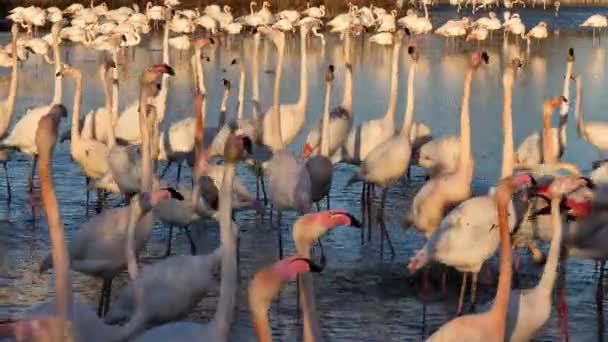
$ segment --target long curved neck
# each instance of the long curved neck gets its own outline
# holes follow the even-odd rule
[[[585,128],[584,115],[582,109],[582,87],[580,75],[576,79],[576,102],[575,115],[577,123],[577,129],[580,137],[586,138],[586,132]]]
[[[169,24],[171,20],[171,16],[167,15],[164,27],[163,38],[163,48],[162,46],[163,54],[163,63],[168,64],[169,64]]]
[[[545,103],[543,107],[543,140],[542,144],[543,150],[543,160],[545,164],[551,164],[557,162],[556,154],[551,137],[551,125],[552,113],[553,109],[550,103]]]
[[[511,265],[511,251],[508,220],[508,207],[511,196],[495,196],[498,212],[498,218],[500,237],[500,271],[498,283],[497,292],[494,303],[489,313],[494,318],[497,329],[497,334],[498,340],[502,340],[505,332],[505,322],[510,292],[512,272]],[[504,191],[500,187],[497,191]]]
[[[326,82],[326,90],[324,108],[322,123],[321,137],[321,155],[325,157],[329,158],[329,151],[330,139],[329,126],[330,116],[329,112],[330,100],[332,86],[332,82]]]
[[[118,119],[119,103],[119,89],[118,70],[115,66],[112,70],[112,103],[111,114],[109,118],[110,122],[108,132],[108,145],[110,149],[115,145],[115,126]],[[116,63],[116,55],[114,59]]]
[[[138,110],[139,120],[139,127],[142,140],[141,145],[142,168],[141,185],[140,192],[147,192],[151,191],[152,168],[151,161],[151,153],[150,138],[147,114],[148,98],[147,90],[145,89],[146,85],[142,83],[142,87],[140,97],[139,112]]]
[[[107,78],[108,72],[106,68],[101,66],[100,70],[100,74],[104,95],[104,107],[107,112],[111,111],[112,102],[111,95],[110,85]]]
[[[59,48],[59,42],[60,38],[59,38],[58,34],[53,37],[54,40],[53,45],[53,49],[55,65],[55,73],[54,94],[52,104],[60,104],[62,101],[62,80],[63,78],[61,72],[61,58]]]
[[[300,93],[298,101],[299,106],[305,109],[307,104],[308,94],[308,82],[307,53],[307,46],[306,42],[307,30],[301,28],[300,33],[301,65],[300,72]]]
[[[71,130],[71,145],[72,151],[78,144],[80,139],[80,135],[79,120],[82,97],[82,77],[76,77],[76,87],[74,95],[74,99],[72,115]]]
[[[425,18],[428,19],[429,17],[428,11],[426,3],[423,3],[424,10],[425,14]]]
[[[568,102],[563,102],[561,105],[560,109],[560,113],[563,117],[563,115],[567,115],[569,109],[570,97],[570,84],[572,72],[574,61],[572,58],[568,58],[565,75],[564,78],[563,91],[563,95],[567,100],[568,98]]]
[[[512,126],[512,93],[513,81],[509,80],[504,82],[503,109],[503,156],[501,174],[501,178],[509,176],[513,173],[514,163],[514,146]],[[508,78],[512,76],[504,76]]]
[[[62,319],[67,320],[71,318],[71,306],[72,300],[69,273],[69,259],[66,246],[61,218],[58,209],[58,205],[56,197],[50,168],[52,148],[39,154],[39,167],[41,194],[43,204],[48,223],[52,248],[52,256],[55,275],[55,294],[56,298],[55,305],[56,314]]]
[[[258,338],[258,342],[272,342],[272,338],[271,331],[268,319],[268,308],[252,308],[252,317],[255,331]]]
[[[13,52],[11,56],[12,64],[11,77],[8,96],[7,100],[6,111],[0,119],[0,136],[5,133],[11,121],[15,106],[16,100],[16,96],[18,85],[18,69],[17,44],[17,35],[15,35],[12,40],[12,50]]]
[[[231,217],[232,211],[232,194],[233,181],[235,174],[235,164],[229,161],[225,166],[219,202],[220,238],[223,251],[221,270],[221,279],[220,292],[217,309],[214,317],[214,321],[217,326],[218,334],[222,341],[227,341],[230,327],[233,319],[236,302],[237,286],[236,238],[232,225],[232,221]]]
[[[562,221],[560,217],[560,198],[551,198],[551,220],[553,228],[553,234],[547,260],[541,278],[537,287],[540,290],[548,294],[551,294],[555,281],[557,272],[556,268],[558,263],[562,236]]]
[[[254,46],[252,68],[252,93],[253,111],[252,111],[254,119],[257,119],[260,113],[260,109],[259,84],[259,77],[258,70],[259,56],[260,38],[260,33],[256,33],[254,36]]]
[[[273,92],[274,96],[273,103],[272,121],[273,127],[272,132],[273,136],[272,143],[273,144],[272,148],[276,150],[281,150],[285,147],[283,143],[281,128],[280,105],[280,85],[284,55],[284,47],[280,46],[279,48],[277,68],[274,87]]]
[[[464,92],[461,105],[460,132],[460,161],[459,159],[460,168],[463,169],[469,166],[472,158],[470,124],[470,115],[469,108],[471,80],[472,80],[473,70],[469,69],[465,75],[464,88]]]
[[[396,110],[397,100],[398,85],[399,71],[399,55],[401,46],[401,42],[395,42],[393,50],[392,59],[391,74],[390,89],[390,93],[387,110],[385,116],[385,120],[389,120],[394,123]]]
[[[303,340],[306,342],[321,341],[320,326],[318,321],[314,291],[314,281],[311,273],[307,272],[298,276],[298,285],[300,288],[300,300],[302,305],[303,321]],[[297,254],[301,257],[306,258],[311,258],[310,248],[311,250],[311,244],[309,240],[303,239],[296,239],[295,244]],[[296,231],[296,227],[294,226],[294,231]]]
[[[409,69],[408,79],[407,94],[407,102],[404,117],[403,125],[400,134],[405,136],[409,142],[411,128],[413,124],[414,114],[415,90],[414,82],[415,84],[415,74],[417,63],[413,61]]]
[[[222,98],[220,109],[220,114],[218,120],[218,127],[220,128],[224,125],[226,121],[227,103],[228,98],[229,94],[229,90],[225,87],[224,92]]]
[[[344,91],[342,103],[342,107],[348,111],[352,113],[353,103],[353,97],[352,95],[353,87],[352,64],[350,56],[350,42],[351,40],[350,33],[346,32],[344,42],[345,56],[345,60],[346,66],[345,70]]]
[[[246,79],[245,66],[242,64],[240,64],[240,78],[239,83],[238,104],[237,116],[238,120],[243,118],[244,108],[244,103],[245,83]]]
[[[197,81],[197,87],[199,88],[199,92],[203,94],[207,94],[205,83],[204,72],[202,64],[201,48],[196,46],[195,51],[195,73]]]

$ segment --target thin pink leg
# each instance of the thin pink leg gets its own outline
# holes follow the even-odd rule
[[[458,305],[457,310],[457,316],[459,316],[462,312],[463,301],[466,288],[467,280],[467,274],[468,273],[464,272],[462,281],[461,288]]]

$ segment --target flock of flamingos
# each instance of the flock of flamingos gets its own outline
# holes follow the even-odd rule
[[[484,51],[472,52],[465,74],[460,117],[460,136],[433,137],[427,124],[415,120],[415,87],[419,48],[409,36],[433,33],[426,2],[419,4],[425,14],[419,17],[413,9],[397,20],[397,10],[349,5],[349,11],[329,18],[324,6],[272,13],[268,2],[245,16],[234,19],[229,6],[208,5],[203,11],[178,8],[178,0],[166,0],[164,5],[111,9],[105,4],[87,7],[76,3],[63,10],[57,8],[17,7],[10,12],[12,41],[0,49],[0,66],[11,68],[8,98],[0,103],[0,155],[6,178],[7,199],[11,201],[9,166],[11,153],[23,153],[33,158],[28,192],[35,192],[34,179],[38,173],[41,198],[50,233],[52,251],[40,266],[40,273],[53,269],[55,297],[0,325],[0,337],[15,337],[19,340],[81,341],[229,341],[238,291],[238,227],[233,210],[263,210],[267,200],[277,213],[278,261],[262,269],[246,284],[252,321],[259,341],[273,340],[267,311],[283,286],[297,277],[304,341],[321,341],[323,334],[314,298],[314,274],[322,271],[326,262],[320,239],[329,230],[339,226],[359,227],[363,245],[377,222],[382,244],[394,249],[382,218],[388,188],[407,175],[414,164],[427,170],[427,180],[417,192],[401,224],[423,232],[428,242],[408,261],[409,272],[423,271],[423,289],[428,287],[428,263],[437,262],[453,267],[463,274],[457,317],[429,336],[429,341],[529,341],[550,317],[555,284],[560,274],[558,314],[562,336],[568,338],[568,318],[565,297],[565,262],[570,255],[595,260],[603,265],[608,255],[608,232],[604,225],[606,196],[600,184],[608,179],[608,165],[599,160],[591,174],[585,177],[576,165],[559,161],[566,147],[568,114],[572,106],[579,136],[600,152],[608,150],[608,122],[587,122],[582,115],[582,77],[575,72],[575,51],[569,49],[564,55],[563,95],[544,101],[543,127],[515,148],[512,125],[512,88],[522,61],[516,58],[503,69],[503,148],[501,177],[487,195],[472,197],[473,161],[469,109],[470,88],[478,70],[493,59]],[[248,35],[255,41],[251,57],[252,98],[245,99],[245,62],[233,60],[240,69],[237,114],[227,116],[225,90],[219,122],[215,126],[206,119],[207,93],[202,62],[205,48],[235,34]],[[86,176],[88,189],[96,189],[98,198],[111,194],[123,195],[127,205],[102,210],[82,224],[67,243],[54,189],[51,164],[55,144],[69,139],[71,157]],[[343,103],[330,109],[335,67],[326,68],[324,110],[308,134],[300,156],[286,150],[302,132],[307,113],[306,49],[308,34],[323,37],[322,28],[340,34],[345,56]],[[368,33],[370,41],[392,48],[390,95],[385,115],[354,126],[352,40]],[[484,41],[497,29],[527,40],[547,38],[548,28],[544,21],[527,31],[518,14],[508,15],[503,22],[493,12],[471,23],[467,17],[449,21],[433,32],[451,38]],[[162,60],[141,72],[139,97],[119,111],[119,64],[127,57],[125,51],[138,45],[151,30],[163,30]],[[9,129],[14,113],[22,61],[37,55],[54,67],[54,94],[51,104],[26,110]],[[171,76],[175,75],[169,60],[169,48],[191,52],[195,115],[162,128]],[[105,105],[81,117],[83,74],[80,69],[62,62],[61,45],[71,42],[104,52],[99,74],[104,86]],[[336,163],[348,163],[359,167],[347,184],[361,183],[361,222],[345,210],[329,209],[332,178]],[[469,275],[471,303],[475,302],[478,272],[499,248],[500,268],[495,300],[479,313],[460,316]],[[296,103],[281,103],[281,80],[287,32],[300,30],[301,75],[300,96]],[[278,55],[271,108],[261,109],[258,82],[258,52],[263,38],[276,47]],[[529,247],[536,262],[546,262],[537,286],[531,289],[511,289],[512,274],[518,271],[519,262],[512,263],[512,248]],[[69,269],[98,278],[103,282],[97,311],[73,298]],[[170,228],[165,258],[139,269],[138,256],[148,242],[156,217]],[[214,317],[207,323],[179,321],[197,305],[212,285],[214,270],[220,265],[220,293]],[[210,254],[198,255],[188,227],[202,220],[217,220],[220,228],[220,245]],[[395,123],[401,49],[410,56],[402,127]],[[292,234],[297,254],[283,257],[281,211],[294,210],[301,214],[293,224]],[[171,164],[178,165],[178,185],[182,164],[192,169],[192,186],[168,187],[162,177]],[[190,239],[192,255],[171,255],[172,227],[184,229]],[[255,173],[258,183],[254,196],[234,171],[240,162]],[[127,268],[130,281],[111,302],[112,280]],[[63,104],[62,83],[75,82],[73,106],[69,111]],[[580,25],[596,29],[607,27],[607,18],[597,13]],[[474,11],[495,6],[494,0],[454,4],[464,11],[469,4]],[[535,246],[535,241],[551,242],[546,256]],[[315,261],[310,249],[317,243],[321,246],[321,260]],[[50,34],[38,39],[38,29],[51,24]],[[68,133],[58,131],[61,120],[72,122]],[[161,175],[156,173],[156,163],[162,159],[167,164]],[[244,101],[252,101],[252,115],[244,115]],[[375,186],[382,188],[379,204],[374,201]],[[553,127],[554,111],[559,113],[559,126]],[[328,210],[320,210],[319,202],[326,198]],[[601,276],[597,296],[603,296]]]

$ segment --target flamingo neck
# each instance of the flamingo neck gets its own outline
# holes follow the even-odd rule
[[[556,270],[559,259],[559,255],[562,237],[562,221],[560,217],[560,198],[551,198],[551,220],[553,228],[553,234],[547,260],[541,277],[537,286],[538,289],[550,295],[553,289],[557,272]]]
[[[194,76],[198,83],[197,84],[198,89],[199,87],[199,91],[202,95],[207,93],[205,83],[204,70],[202,64],[201,48],[196,46],[195,51],[195,62],[193,65],[194,71],[195,69]]]
[[[252,94],[253,110],[252,112],[254,120],[258,118],[260,112],[260,108],[259,85],[258,65],[259,59],[259,52],[258,52],[260,45],[260,33],[256,33],[254,36],[254,42],[253,61],[251,69],[252,75],[252,88],[253,86]]]
[[[352,65],[350,55],[350,42],[351,40],[350,33],[346,32],[344,42],[345,55],[345,59],[346,65],[345,72],[344,91],[342,105],[343,108],[350,113],[353,108],[353,98],[352,94],[353,88],[353,84]]]
[[[285,148],[282,137],[281,127],[280,106],[280,85],[284,55],[284,48],[279,46],[279,52],[276,75],[275,80],[273,94],[274,92],[272,119],[273,128],[272,131],[273,136],[272,143],[272,148],[276,150],[281,150]]]
[[[415,88],[414,84],[415,78],[415,73],[417,65],[417,62],[412,62],[409,69],[408,81],[407,92],[407,101],[402,129],[400,133],[406,138],[409,143],[410,133],[413,123],[414,116]]]
[[[227,105],[227,101],[229,93],[229,89],[224,89],[224,92],[222,98],[220,109],[220,114],[218,118],[218,128],[221,128],[225,123],[226,119]]]
[[[245,69],[244,65],[241,65],[240,74],[239,85],[238,104],[237,117],[239,120],[243,118],[244,110],[244,98],[245,86],[246,76]]]
[[[329,158],[330,133],[329,130],[330,112],[329,114],[330,99],[332,86],[331,82],[326,82],[326,90],[324,108],[321,135],[321,145],[320,150],[322,156]]]
[[[272,342],[272,338],[270,326],[268,320],[268,307],[262,308],[251,308],[252,312],[252,318],[256,334],[259,342]]]
[[[514,146],[512,126],[512,95],[513,81],[511,75],[504,75],[505,78],[509,77],[510,79],[503,82],[504,86],[503,105],[503,157],[501,174],[501,178],[507,177],[512,175],[514,166]],[[506,73],[511,73],[513,72],[507,69]]]
[[[510,291],[512,273],[511,264],[511,251],[508,220],[508,207],[512,193],[512,189],[504,188],[499,187],[495,199],[498,211],[498,219],[500,235],[500,271],[498,283],[497,292],[494,303],[489,313],[493,317],[497,335],[497,340],[503,340],[505,332],[505,322]],[[498,192],[508,192],[508,194],[501,194]]]
[[[552,105],[546,102],[543,107],[543,140],[542,144],[543,150],[543,162],[546,164],[552,164],[557,162],[557,158],[555,148],[551,139],[551,133]]]
[[[55,310],[57,315],[64,320],[69,320],[71,317],[72,298],[69,271],[69,258],[67,250],[61,218],[58,209],[58,205],[51,173],[52,147],[46,151],[39,151],[39,171],[41,194],[44,210],[47,217],[51,242],[53,264],[55,275]]]
[[[300,300],[302,304],[303,324],[303,340],[306,342],[321,341],[320,327],[317,314],[314,290],[314,281],[311,273],[305,273],[298,276],[298,285],[300,288]],[[311,250],[311,242],[303,237],[295,240],[297,254],[304,258],[311,258],[310,248]],[[298,229],[294,226],[294,232]]]
[[[53,50],[55,63],[55,75],[54,90],[54,94],[52,104],[60,104],[62,101],[62,80],[63,78],[61,72],[62,70],[60,53],[59,48],[59,36],[54,36]]]
[[[222,340],[226,341],[233,318],[236,303],[237,283],[236,237],[232,225],[232,195],[233,182],[235,174],[235,164],[229,161],[225,166],[219,202],[220,237],[221,245],[223,250],[221,270],[221,279],[220,292],[217,310],[213,319],[217,327],[218,335]]]
[[[141,138],[141,153],[142,161],[141,184],[140,192],[147,192],[151,191],[151,185],[152,172],[151,157],[150,136],[147,111],[149,94],[148,95],[144,85],[142,83],[142,88],[140,96],[140,101],[138,113],[139,117],[139,126]]]
[[[307,104],[308,94],[307,79],[308,81],[307,60],[307,48],[306,39],[308,31],[301,28],[300,31],[301,66],[300,73],[300,93],[298,101],[298,106],[303,110],[305,114]]]
[[[459,165],[461,170],[465,170],[471,165],[472,161],[470,122],[470,90],[473,72],[470,68],[465,75],[464,90],[461,107],[460,130],[460,156]]]
[[[170,14],[167,14],[164,27],[163,36],[163,45],[162,49],[163,57],[163,63],[168,64],[169,64],[169,24],[171,20],[172,19]]]
[[[567,100],[568,98],[568,102],[563,102],[561,105],[560,109],[560,113],[561,115],[565,115],[568,113],[570,100],[570,84],[572,72],[574,62],[570,57],[567,62],[566,71],[564,79],[563,90],[563,95]]]
[[[108,132],[108,146],[110,150],[115,144],[115,126],[118,119],[119,103],[119,91],[118,70],[116,66],[112,70],[112,105],[109,125]],[[116,62],[116,53],[113,60]]]
[[[3,135],[6,131],[11,121],[15,106],[18,84],[18,59],[16,51],[17,51],[17,35],[14,35],[12,42],[12,50],[13,52],[11,58],[13,64],[11,71],[11,76],[6,108],[6,112],[2,116],[0,119],[0,135]]]
[[[401,46],[401,42],[395,42],[392,57],[391,74],[390,89],[390,93],[387,110],[384,118],[394,124],[395,118],[396,109],[397,101],[398,81],[399,75],[399,55]]]
[[[75,149],[79,146],[80,138],[79,118],[82,99],[82,77],[76,77],[76,86],[74,96],[74,100],[72,113],[71,132],[71,146],[72,154],[74,153]]]
[[[111,95],[111,91],[109,83],[107,79],[108,71],[103,65],[100,69],[100,74],[104,95],[104,109],[109,113],[111,110],[112,102]]]

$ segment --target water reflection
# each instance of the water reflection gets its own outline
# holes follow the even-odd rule
[[[436,296],[422,301],[403,264],[422,243],[422,238],[413,232],[403,233],[398,226],[398,219],[421,183],[418,177],[410,182],[403,181],[391,188],[386,210],[387,224],[397,252],[395,262],[381,262],[378,253],[380,239],[376,231],[371,244],[360,246],[358,232],[345,230],[329,233],[324,242],[329,261],[328,269],[318,277],[317,291],[323,331],[330,341],[369,341],[418,340],[435,329],[454,314],[459,275],[450,276],[447,298]],[[590,35],[561,30],[561,34],[532,45],[529,54],[513,43],[504,44],[500,34],[484,45],[491,55],[491,64],[475,75],[471,103],[472,135],[476,164],[476,188],[482,188],[493,182],[499,174],[501,137],[502,89],[501,72],[514,56],[523,56],[527,63],[515,82],[513,109],[515,142],[541,128],[541,107],[544,99],[561,94],[567,48],[573,47],[576,53],[575,72],[583,75],[586,114],[590,120],[606,120],[603,109],[608,106],[605,44],[592,48]],[[37,274],[37,264],[49,249],[45,218],[37,216],[35,223],[24,191],[29,159],[17,153],[9,165],[15,196],[10,206],[0,206],[0,317],[20,312],[33,303],[39,302],[52,293],[51,276]],[[458,133],[461,88],[468,55],[477,45],[459,43],[456,48],[448,47],[441,37],[428,36],[415,39],[420,51],[417,86],[416,119],[428,123],[435,136]],[[369,45],[364,38],[354,38],[353,42],[354,100],[355,124],[385,113],[389,90],[391,49]],[[573,260],[569,264],[568,287],[571,334],[576,341],[597,340],[596,328],[604,329],[596,322],[595,279],[592,262]],[[250,71],[252,40],[236,38],[227,45],[211,47],[203,52],[211,60],[204,63],[209,98],[207,115],[211,123],[217,123],[222,88],[220,79],[229,78],[234,86],[228,105],[230,114],[236,111],[237,100],[238,68],[230,67],[230,60],[241,55]],[[309,100],[307,126],[321,113],[323,102],[323,71],[330,62],[337,67],[333,105],[339,103],[343,90],[344,55],[341,42],[328,34],[325,47],[315,38],[308,43]],[[68,238],[83,220],[84,178],[69,156],[68,144],[57,147],[57,160],[54,166],[56,185]],[[261,222],[254,214],[246,212],[238,215],[243,229],[241,236],[241,290],[256,269],[275,260],[275,240],[266,220]],[[26,63],[22,70],[16,110],[19,116],[29,107],[45,104],[52,97],[53,68],[34,60]],[[147,65],[160,60],[161,36],[152,36],[136,49],[133,60],[126,60],[120,71],[120,109],[137,98],[137,77]],[[191,71],[187,56],[172,52],[171,61],[178,75],[171,79],[165,125],[192,114]],[[103,93],[97,70],[100,56],[84,47],[63,47],[69,54],[69,62],[83,70],[85,90],[83,104],[84,112],[104,105]],[[288,286],[271,310],[271,320],[276,340],[292,341],[300,339],[294,286]],[[294,102],[299,94],[299,39],[289,37],[282,91],[284,102]],[[342,188],[353,170],[347,166],[339,166],[336,172],[332,200],[334,206],[358,212],[359,188]],[[261,48],[260,87],[262,109],[267,109],[272,102],[273,72],[277,52],[264,41]],[[570,136],[564,159],[588,169],[596,154],[593,148],[578,138],[572,120],[567,131]],[[252,333],[244,292],[240,296],[239,318],[234,330],[236,340],[251,340]],[[91,302],[95,301],[99,284],[91,278],[74,274],[75,291]],[[541,269],[524,258],[520,282],[523,288],[533,286]],[[405,79],[409,58],[404,52],[400,59],[401,72],[397,116],[401,121],[404,108]],[[218,293],[214,292],[192,313],[193,318],[207,318],[213,314]],[[217,243],[217,226],[208,225],[199,230],[199,244],[211,246]],[[585,17],[590,12],[574,9],[571,14],[564,9],[559,18],[565,28],[575,25],[578,17]],[[539,335],[538,340],[555,340],[558,335],[557,320],[553,317]],[[159,225],[147,250],[153,254],[162,250],[164,231]],[[71,109],[73,90],[72,82],[64,82],[64,103]],[[493,298],[494,284],[482,286],[480,302]],[[188,251],[184,236],[177,236],[175,250],[180,253]],[[0,97],[6,96],[6,73],[3,69],[1,76]],[[301,135],[289,149],[300,151],[305,134]],[[239,170],[253,190],[252,174]],[[0,182],[0,203],[6,203],[4,184]],[[251,75],[248,71],[246,97],[251,95]],[[247,101],[244,113],[251,113],[251,103]],[[287,214],[283,221],[290,222],[294,214]],[[2,34],[0,43],[6,42],[9,36]],[[283,248],[294,250],[289,241]]]

